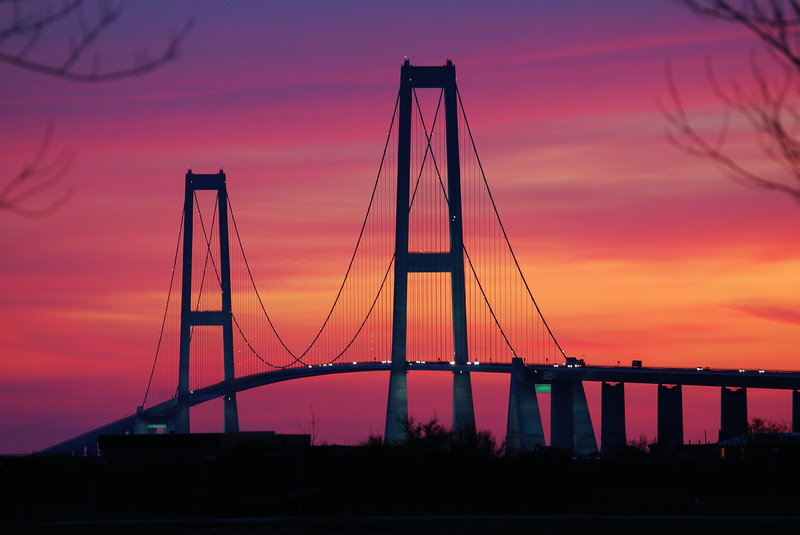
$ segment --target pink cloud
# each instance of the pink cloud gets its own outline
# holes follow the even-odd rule
[[[775,304],[766,304],[761,303],[757,304],[737,304],[723,305],[725,308],[758,318],[778,322],[796,324],[800,324],[800,308],[789,308]]]

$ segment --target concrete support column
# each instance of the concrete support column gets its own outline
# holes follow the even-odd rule
[[[192,267],[194,207],[194,199],[195,191],[193,174],[188,172],[185,179],[185,195],[183,213],[182,278],[179,361],[179,369],[176,408],[175,428],[177,433],[190,434],[190,418],[189,401],[191,323],[190,319],[192,308]]]
[[[220,251],[219,255],[222,313],[223,318],[221,322],[223,343],[223,368],[225,381],[231,381],[235,379],[235,368],[232,313],[232,296],[228,218],[228,202],[225,181],[224,177],[222,183],[217,191],[217,201],[219,212],[219,230],[218,237]],[[235,392],[224,395],[224,433],[239,433],[238,407]]]
[[[224,396],[224,433],[239,433],[238,407],[235,393],[231,393]]]
[[[567,451],[572,451],[574,447],[574,418],[573,395],[573,382],[566,380],[553,380],[551,384],[551,446],[555,448]]]
[[[620,382],[615,384],[603,382],[601,389],[601,451],[605,453],[625,446],[627,442],[625,416],[625,406],[624,383]]]
[[[573,401],[574,451],[582,454],[586,454],[598,451],[597,442],[595,436],[582,381],[573,381]]]
[[[595,437],[582,382],[567,380],[553,380],[551,384],[551,446],[559,449],[581,453],[589,453],[597,451],[597,442]]]
[[[401,443],[406,439],[405,434],[405,425],[408,420],[408,408],[407,375],[406,364],[404,360],[393,360],[390,372],[388,397],[384,439],[387,444],[397,444]]]
[[[453,373],[453,401],[452,424],[454,433],[463,433],[467,435],[475,435],[476,431],[471,383],[470,373],[465,371],[457,371]]]
[[[190,433],[190,411],[188,401],[184,401],[179,395],[176,408],[175,429],[175,433]]]
[[[748,415],[747,412],[747,401],[746,388],[743,387],[736,389],[728,387],[721,387],[721,418],[719,438],[721,440],[745,434],[747,430]]]
[[[408,245],[409,239],[409,210],[412,98],[412,87],[408,76],[401,70],[398,131],[396,212],[392,342],[391,365],[384,438],[386,443],[395,444],[405,440],[404,425],[408,420],[407,373],[406,343],[407,339],[407,298],[409,263]]]
[[[800,390],[796,389],[792,391],[792,432],[796,433],[800,432]]]
[[[506,453],[513,454],[525,451],[532,451],[538,447],[543,447],[545,443],[539,406],[535,388],[535,382],[531,373],[526,370],[521,358],[512,358],[506,441]]]
[[[674,444],[679,445],[683,443],[682,385],[668,385],[658,384],[657,424],[658,434],[657,440],[659,444]]]
[[[457,92],[454,66],[448,61],[443,72],[447,73],[441,81],[444,99],[445,114],[447,177],[447,197],[449,233],[449,251],[454,352],[453,359],[458,364],[466,364],[469,360],[466,303],[461,182]],[[453,416],[452,423],[453,431],[475,436],[476,430],[470,375],[468,371],[454,372],[453,395]]]

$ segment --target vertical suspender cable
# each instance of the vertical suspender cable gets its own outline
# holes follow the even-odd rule
[[[526,290],[538,313],[550,337],[562,356],[567,357],[546,321],[538,305],[522,272],[515,254],[512,249],[507,234],[497,211],[497,208],[490,190],[475,144],[473,136],[470,129],[470,139],[481,175],[494,212],[499,224],[504,240],[507,245],[512,257],[515,266],[521,278]],[[456,92],[465,122],[468,126],[468,122],[460,95],[456,88]]]

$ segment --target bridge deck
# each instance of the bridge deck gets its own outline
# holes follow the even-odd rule
[[[558,380],[647,384],[676,384],[696,386],[800,390],[800,372],[790,371],[737,370],[721,370],[701,368],[643,368],[591,366],[571,367],[560,366],[526,366],[527,370],[535,375],[535,382],[545,384]],[[368,363],[345,363],[284,369],[238,378],[190,392],[190,405],[193,406],[226,395],[270,384],[309,377],[347,373],[389,371],[391,364],[387,361]],[[54,454],[72,452],[78,445],[82,448],[84,443],[95,442],[98,435],[126,432],[132,428],[136,417],[131,416],[89,432],[39,452],[41,454]],[[407,370],[485,373],[511,373],[511,364],[480,364],[458,365],[447,362],[408,362]],[[162,417],[174,414],[176,405],[175,398],[140,412],[145,417]]]
[[[571,367],[561,366],[526,366],[526,369],[537,375],[536,382],[549,383],[555,380],[572,380],[602,382],[616,382],[646,384],[677,384],[693,386],[741,387],[773,389],[800,389],[800,372],[791,372],[752,370],[747,371],[673,368],[640,368],[591,366]],[[347,373],[378,371],[389,371],[391,364],[387,361],[368,363],[344,363],[283,369],[239,378],[193,391],[190,395],[190,406],[226,395],[270,384],[307,377]],[[432,371],[499,373],[511,373],[511,364],[482,363],[478,364],[459,365],[446,362],[408,362],[407,370]],[[175,403],[173,399],[145,410],[146,415],[161,415],[174,411]]]

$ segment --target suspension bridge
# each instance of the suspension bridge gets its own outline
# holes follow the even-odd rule
[[[304,348],[290,347],[274,324],[267,299],[259,292],[239,232],[224,173],[186,174],[184,205],[165,311],[148,385],[136,414],[49,448],[39,453],[81,453],[95,449],[98,435],[120,433],[191,432],[191,407],[222,397],[225,433],[239,432],[237,394],[248,389],[313,376],[383,370],[389,375],[384,439],[390,443],[402,442],[408,415],[407,373],[417,370],[447,371],[453,378],[452,428],[469,433],[476,431],[471,380],[473,373],[510,373],[507,442],[510,451],[530,450],[546,444],[537,396],[550,395],[551,416],[550,445],[583,453],[626,444],[624,384],[631,383],[658,384],[658,441],[677,443],[683,442],[682,385],[700,385],[721,388],[721,433],[732,436],[744,432],[747,422],[747,388],[791,389],[794,431],[800,424],[800,373],[722,370],[587,367],[566,355],[547,322],[521,270],[494,202],[456,83],[455,66],[412,66],[407,60],[401,68],[400,87],[363,222],[339,288],[322,324]],[[597,442],[582,382],[602,382],[601,441]]]

